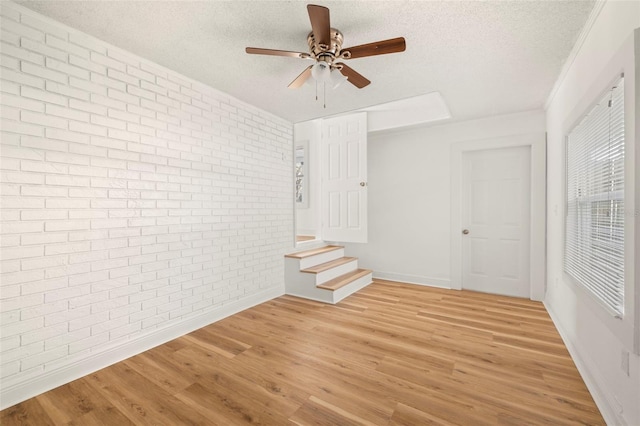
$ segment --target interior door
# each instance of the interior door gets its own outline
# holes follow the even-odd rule
[[[529,252],[530,248],[530,146],[515,147],[464,152],[463,157],[462,198],[462,287],[469,290],[513,296],[529,298],[530,290]]]
[[[321,158],[322,238],[327,241],[367,243],[367,128],[366,113],[358,113],[324,120],[322,121]]]

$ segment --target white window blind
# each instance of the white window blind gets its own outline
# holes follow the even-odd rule
[[[623,316],[624,286],[624,101],[624,78],[622,77],[615,85],[567,136],[567,204],[564,270],[616,316]]]

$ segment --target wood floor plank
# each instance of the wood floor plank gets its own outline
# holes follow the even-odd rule
[[[4,426],[9,425],[40,426],[51,425],[55,425],[55,423],[36,398],[32,398],[21,403],[8,408],[0,412],[0,424]]]
[[[423,425],[426,426],[430,425],[447,426],[455,425],[455,423],[448,422],[442,419],[440,419],[422,410],[400,403],[399,402],[390,421],[389,426]]]
[[[271,410],[266,410],[261,406],[252,402],[250,396],[244,397],[236,392],[203,383],[195,383],[177,396],[184,404],[198,410],[210,420],[202,424],[227,425],[235,425],[258,424],[267,425],[286,424],[287,420],[282,414]]]
[[[163,355],[158,351],[151,350],[128,359],[124,361],[125,365],[148,379],[158,386],[163,388],[169,393],[174,394],[184,389],[195,382],[191,379],[185,376],[183,370],[174,362],[169,358]]]
[[[175,425],[179,424],[226,425],[260,424],[265,425],[516,425],[536,424],[572,425],[579,424],[601,425],[605,424],[547,312],[540,302],[465,291],[453,291],[380,280],[376,281],[334,306],[285,295],[254,307],[0,412],[1,425]]]
[[[311,425],[316,426],[333,426],[337,425],[346,426],[359,426],[361,423],[346,418],[339,413],[324,406],[313,402],[309,402],[304,405],[289,419],[294,425],[305,426]]]
[[[255,404],[270,408],[268,411],[282,415],[291,415],[300,405],[295,398],[288,397],[293,393],[283,393],[281,385],[260,381],[259,375],[249,376],[242,374],[242,370],[236,367],[234,362],[216,369],[214,374],[209,373],[210,360],[207,353],[196,347],[188,353],[189,362],[197,365],[202,373],[197,382],[209,388],[218,388],[223,390],[224,395],[228,396],[230,392],[237,394],[236,398],[244,400],[248,398]]]
[[[533,408],[539,405],[546,406],[549,413],[561,419],[573,416],[575,421],[581,419],[589,424],[599,417],[599,412],[593,404],[585,404],[577,394],[570,395],[565,392],[561,393],[549,388],[533,382],[524,383],[524,380],[505,380],[500,376],[494,374],[490,377],[498,385],[486,390],[499,398],[505,398],[513,402],[518,402],[523,405],[527,405]],[[487,381],[488,377],[484,372],[472,366],[462,367],[457,366],[453,375],[455,377],[461,376],[465,382],[480,386]]]
[[[135,424],[175,425],[180,424],[206,424],[207,419],[197,411],[182,402],[166,391],[132,369],[127,367],[125,363],[118,363],[89,376],[89,382],[95,389],[100,390],[105,397],[125,416]]]
[[[248,358],[246,364],[262,365],[272,370],[281,378],[290,384],[299,383],[305,383],[304,389],[312,395],[338,407],[345,403],[350,403],[354,414],[370,421],[385,421],[393,410],[384,391],[380,392],[379,381],[371,375],[374,371],[367,368],[363,368],[361,364],[342,359],[333,359],[321,354],[295,352],[275,346],[269,348],[263,347],[255,348],[242,355]]]
[[[41,395],[36,398],[51,417],[55,424],[72,424],[76,418],[81,418],[92,413],[100,411],[107,411],[111,405],[109,401],[101,393],[96,391],[83,379],[79,379],[74,381],[63,387],[56,394],[48,393]],[[121,421],[125,417],[116,413],[112,416]]]
[[[86,414],[75,419],[67,424],[66,426],[75,426],[98,425],[108,425],[127,426],[136,425],[132,421],[125,416],[118,410],[113,407],[99,407],[96,409],[91,411]]]
[[[386,424],[388,420],[383,420],[384,423],[374,423],[354,414],[352,409],[344,409],[311,395],[308,402],[290,419],[296,424],[302,425],[311,424],[343,425],[374,426],[378,424]],[[321,419],[321,423],[318,423],[318,419]]]

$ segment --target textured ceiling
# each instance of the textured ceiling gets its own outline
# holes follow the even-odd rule
[[[293,122],[298,122],[437,91],[442,94],[455,120],[528,110],[542,107],[593,6],[595,1],[320,1],[316,3],[328,7],[331,12],[331,26],[343,31],[345,47],[401,36],[406,37],[407,49],[402,53],[350,60],[348,64],[373,82],[362,90],[345,83],[336,91],[327,91],[327,109],[315,100],[315,87],[309,84],[293,91],[286,86],[311,62],[296,58],[250,55],[243,52],[246,46],[299,51],[307,51],[306,37],[311,28],[304,1],[16,1],[26,7],[211,86]]]

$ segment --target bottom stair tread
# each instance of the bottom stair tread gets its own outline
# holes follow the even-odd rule
[[[343,287],[360,278],[372,273],[372,271],[368,269],[357,269],[353,271],[326,282],[317,286],[317,288],[320,288],[333,291],[337,290]]]

